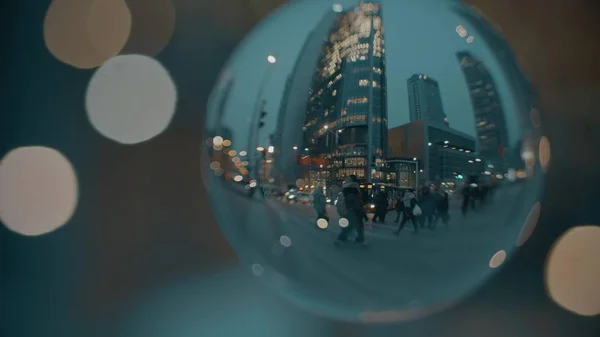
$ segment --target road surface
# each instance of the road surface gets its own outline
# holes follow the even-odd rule
[[[414,236],[410,222],[398,236],[393,235],[395,212],[388,214],[386,226],[376,225],[365,233],[371,247],[365,248],[353,244],[339,249],[332,244],[340,230],[334,207],[329,208],[330,221],[326,229],[317,228],[315,213],[309,205],[291,205],[275,199],[263,199],[259,192],[250,198],[232,189],[216,188],[220,214],[226,214],[220,220],[226,234],[245,264],[261,263],[271,268],[278,281],[273,284],[278,287],[287,287],[285,292],[302,292],[297,295],[305,299],[309,296],[324,303],[333,303],[346,309],[346,315],[354,315],[362,311],[410,308],[431,305],[455,299],[472,291],[491,275],[490,260],[497,251],[504,250],[510,254],[531,204],[526,202],[532,193],[516,185],[499,190],[491,204],[464,217],[460,212],[458,203],[451,203],[451,224],[447,227],[440,222],[434,231],[423,229]],[[281,236],[287,236],[292,245],[284,247],[280,241]]]

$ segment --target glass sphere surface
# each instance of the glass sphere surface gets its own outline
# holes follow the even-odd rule
[[[337,319],[368,322],[406,321],[429,315],[455,304],[483,284],[531,235],[539,212],[539,199],[544,173],[537,154],[541,133],[534,92],[498,28],[476,9],[457,1],[414,1],[383,0],[356,2],[299,1],[281,8],[250,32],[227,63],[208,103],[206,126],[207,140],[203,147],[203,175],[220,228],[248,270],[291,301],[315,313]]]

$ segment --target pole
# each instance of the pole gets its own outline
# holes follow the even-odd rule
[[[263,93],[268,79],[271,73],[272,67],[269,65],[264,73],[263,77],[261,80],[254,109],[252,114],[250,123],[251,129],[249,134],[248,147],[248,151],[253,154],[253,158],[256,158],[256,147],[258,146],[259,130],[259,119],[260,113],[263,108],[265,103],[263,99]],[[254,165],[249,171],[251,178],[256,178],[256,172],[258,171],[258,167]],[[256,164],[254,159],[251,163]]]
[[[371,167],[373,164],[373,129],[372,121],[373,117],[373,83],[374,73],[372,70],[374,66],[374,35],[375,29],[372,29],[370,34],[369,41],[371,45],[369,49],[368,55],[369,59],[369,69],[370,69],[368,78],[369,82],[368,89],[369,87],[368,99],[367,132],[367,159],[366,176],[367,183],[371,183]],[[373,17],[371,17],[371,27],[373,22]]]
[[[418,161],[419,160],[415,161],[416,165],[416,183],[415,190],[418,190],[419,184],[419,166]]]

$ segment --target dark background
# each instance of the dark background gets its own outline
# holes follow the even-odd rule
[[[216,336],[222,326],[266,326],[262,331],[286,331],[278,336],[309,336],[315,333],[300,333],[303,327],[314,326],[326,336],[562,336],[598,336],[599,319],[576,316],[561,309],[548,299],[543,285],[543,264],[551,244],[565,229],[578,224],[599,224],[600,159],[598,155],[600,116],[597,109],[600,95],[600,37],[599,2],[578,0],[470,0],[500,26],[523,68],[540,93],[543,131],[552,143],[552,166],[546,178],[540,221],[530,241],[510,259],[500,273],[463,303],[442,314],[404,325],[374,326],[330,322],[306,313],[276,298],[244,273],[234,269],[237,260],[215,222],[201,181],[199,148],[206,103],[221,66],[243,35],[282,1],[268,0],[174,0],[177,13],[175,33],[168,47],[157,57],[169,70],[178,88],[179,98],[176,115],[166,133],[139,145],[123,146],[102,137],[91,128],[84,111],[83,96],[93,70],[77,70],[57,61],[45,48],[41,31],[49,0],[12,2],[1,5],[0,90],[0,157],[17,146],[36,145],[50,146],[66,154],[77,171],[80,187],[79,205],[70,223],[50,235],[30,238],[17,235],[0,226],[0,335],[9,337],[32,336],[135,336],[123,333],[135,304],[145,294],[187,280],[198,280],[187,294],[200,314],[193,321],[206,326],[216,309],[223,320],[211,320],[214,330],[199,329],[180,336]],[[266,316],[247,323],[246,319],[257,308],[264,308]],[[269,324],[288,324],[289,330],[268,329]],[[269,336],[241,329],[239,335]],[[272,323],[277,315],[285,315],[276,323]]]

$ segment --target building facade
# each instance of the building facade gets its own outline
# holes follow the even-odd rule
[[[295,62],[294,67],[286,82],[286,87],[281,102],[274,135],[274,143],[275,151],[273,171],[272,175],[276,183],[282,185],[295,185],[296,180],[302,177],[303,169],[299,164],[299,159],[304,152],[303,141],[303,129],[309,96],[309,91],[311,87],[314,73],[319,61],[324,41],[327,37],[335,21],[337,14],[333,10],[328,10],[318,24],[308,35]]]
[[[424,120],[431,124],[439,125],[443,125],[447,123],[446,115],[444,111],[438,82],[425,74],[415,74],[407,79],[407,84],[409,103],[410,121],[412,122],[416,120]]]
[[[387,170],[387,184],[401,188],[419,188],[418,172],[420,170],[419,166],[419,162],[412,158],[394,157],[389,157],[386,162]]]
[[[391,156],[398,157],[412,158],[419,163],[418,178],[421,184],[460,180],[463,177],[484,174],[484,162],[475,152],[475,139],[468,135],[444,126],[429,125],[422,120],[418,120],[413,122],[396,127],[389,130],[389,139]]]
[[[508,150],[509,146],[508,132],[503,108],[496,85],[490,73],[481,61],[467,51],[461,51],[456,54],[468,88],[471,100],[474,115],[477,140],[477,152],[484,158],[486,165],[492,165],[498,172],[502,173],[506,172],[505,154]]]
[[[501,68],[509,83],[509,88],[514,99],[518,110],[519,126],[526,129],[529,124],[529,110],[537,105],[537,94],[531,83],[522,72],[512,49],[501,34],[499,28],[490,22],[483,13],[474,7],[464,3],[456,3],[454,6],[454,11],[474,28],[491,50]]]
[[[347,175],[356,174],[361,181],[385,181],[385,169],[384,162],[387,150],[387,97],[386,89],[384,29],[381,14],[381,4],[371,2],[362,2],[356,7],[338,14],[327,40],[322,47],[322,53],[315,73],[310,91],[304,125],[303,149],[308,149],[307,154],[318,160],[325,159],[325,174],[329,180],[336,181],[343,180]]]

